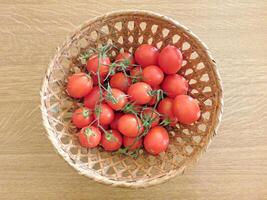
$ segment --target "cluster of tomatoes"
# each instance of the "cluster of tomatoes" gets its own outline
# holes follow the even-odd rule
[[[188,82],[183,76],[176,74],[182,66],[182,55],[179,49],[173,46],[169,45],[159,51],[155,46],[144,44],[137,48],[133,55],[127,52],[119,53],[113,63],[106,54],[109,48],[106,46],[98,50],[98,52],[88,57],[86,63],[86,69],[88,73],[82,72],[74,74],[68,77],[67,88],[67,92],[69,96],[80,99],[83,103],[81,107],[74,111],[72,115],[72,122],[79,129],[78,138],[81,146],[88,148],[93,148],[100,144],[105,151],[116,151],[124,153],[128,153],[135,152],[143,146],[146,151],[151,154],[156,155],[166,150],[169,143],[169,136],[165,126],[174,126],[178,123],[189,124],[193,123],[199,119],[200,115],[200,109],[196,100],[187,95],[188,89]]]

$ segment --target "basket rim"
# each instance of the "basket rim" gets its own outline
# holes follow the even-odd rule
[[[47,135],[49,139],[52,143],[58,154],[62,156],[65,161],[71,166],[78,171],[78,173],[88,177],[93,180],[102,183],[109,185],[122,187],[135,188],[142,188],[162,183],[179,174],[182,174],[190,164],[198,162],[199,159],[203,153],[205,153],[211,142],[213,138],[217,133],[219,125],[221,121],[223,109],[223,90],[221,77],[215,61],[212,56],[207,46],[189,29],[175,20],[171,18],[161,14],[155,12],[144,10],[123,10],[117,11],[109,12],[103,15],[92,18],[76,28],[67,38],[62,45],[57,48],[57,51],[46,70],[45,75],[43,79],[40,94],[41,105],[40,106],[43,122]],[[53,62],[61,52],[64,47],[68,46],[69,41],[71,41],[77,32],[81,31],[93,22],[110,17],[114,17],[126,14],[137,14],[146,15],[164,20],[172,24],[186,32],[189,36],[193,38],[205,53],[209,63],[210,63],[213,70],[214,75],[217,81],[216,83],[218,87],[219,92],[218,103],[218,110],[217,115],[215,119],[213,133],[208,136],[207,141],[203,146],[203,147],[196,152],[191,159],[187,159],[182,166],[182,167],[176,170],[172,170],[168,173],[161,177],[157,178],[153,180],[144,181],[140,180],[136,181],[119,180],[119,181],[108,178],[95,172],[93,169],[91,170],[86,169],[76,164],[80,161],[73,160],[68,153],[61,148],[60,141],[56,133],[50,125],[48,118],[47,109],[45,105],[44,96],[48,79]]]

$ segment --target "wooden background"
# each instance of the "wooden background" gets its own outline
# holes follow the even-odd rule
[[[254,200],[267,199],[267,23],[267,2],[262,0],[240,1],[220,0],[212,1],[144,0],[88,0],[66,1],[45,0],[41,1],[27,0],[0,0],[0,177],[0,199],[98,199],[118,200],[123,199],[184,199],[188,200],[215,199],[249,199]],[[61,157],[56,154],[46,135],[42,125],[39,107],[39,92],[42,78],[50,60],[55,52],[56,48],[76,26],[91,18],[113,10],[123,9],[146,9],[164,14],[177,20],[188,27],[208,45],[219,66],[224,86],[225,104],[223,118],[218,134],[213,141],[208,151],[200,160],[197,166],[186,172],[184,176],[179,176],[164,184],[145,189],[136,190],[120,188],[112,188],[92,181],[87,178],[77,174]]]

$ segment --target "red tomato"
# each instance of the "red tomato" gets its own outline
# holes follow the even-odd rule
[[[175,46],[169,45],[162,49],[158,57],[158,61],[159,65],[165,74],[173,74],[177,73],[180,69],[182,65],[182,60],[183,60],[181,51],[177,48]]]
[[[125,147],[132,151],[137,149],[141,147],[143,139],[141,138],[137,139],[136,137],[131,137],[123,136],[123,143],[124,147]]]
[[[101,106],[97,106],[95,110],[94,115],[95,119],[98,119],[100,124],[103,125],[107,125],[111,123],[114,119],[114,111],[106,104],[102,103]],[[99,112],[100,114],[98,115],[97,113]],[[99,119],[98,117],[99,115]]]
[[[136,50],[134,55],[135,57],[136,62],[142,66],[143,67],[145,67],[151,65],[157,65],[158,63],[159,50],[155,47],[151,45],[147,44],[141,44]]]
[[[188,84],[187,80],[183,77],[177,74],[172,74],[174,75],[170,75],[166,76],[161,86],[163,90],[167,95],[168,97],[172,97],[173,98],[178,95],[185,94],[187,93],[188,89]]]
[[[100,91],[98,86],[94,86],[96,87],[93,87],[92,91],[85,97],[83,103],[84,101],[84,106],[89,108],[94,109],[96,104],[97,104],[100,98]]]
[[[173,106],[173,112],[178,119],[178,121],[184,124],[190,124],[198,120],[201,114],[199,106],[195,99],[187,95],[179,95],[174,99]]]
[[[128,76],[127,78],[123,72],[120,72],[115,74],[110,78],[110,85],[112,88],[116,88],[124,92],[127,92],[128,89],[131,84],[131,80]]]
[[[87,108],[79,108],[75,110],[72,115],[72,121],[74,125],[78,128],[80,128],[84,127],[88,125],[92,122],[93,118],[91,110]]]
[[[98,80],[98,76],[97,75],[92,73],[91,76],[93,81],[93,85],[96,86],[98,86],[99,85]],[[102,77],[100,77],[100,83],[103,84],[104,80],[104,78]]]
[[[123,114],[125,115],[121,116],[118,122],[118,130],[124,135],[130,137],[136,137],[142,133],[144,129],[142,123],[140,119],[133,114]]]
[[[148,105],[154,105],[157,101],[157,95],[153,95],[151,100],[150,101],[149,103],[148,101]],[[152,88],[153,90],[157,90],[161,88],[160,87],[158,84],[157,86],[153,86]]]
[[[144,146],[147,152],[148,152],[153,155],[156,155],[162,152],[166,151],[167,148],[169,143],[169,138],[168,133],[165,128],[164,128],[161,126],[156,126],[151,129],[145,137],[144,140]]]
[[[118,121],[123,114],[124,113],[116,112],[115,115],[114,120],[111,122],[110,127],[115,130],[118,130]]]
[[[105,151],[115,151],[119,149],[121,147],[122,143],[122,138],[121,134],[118,131],[114,130],[109,130],[107,131],[102,135],[101,144]]]
[[[147,83],[151,86],[153,87],[154,86],[160,85],[164,78],[164,74],[160,68],[154,65],[150,65],[143,69],[142,76],[142,80]]]
[[[128,68],[131,69],[135,63],[135,61],[132,55],[133,54],[127,53],[129,52],[125,52],[123,53],[119,53],[116,58],[115,61],[118,62],[123,62],[124,64],[128,63]]]
[[[68,94],[72,97],[76,98],[80,98],[85,96],[89,94],[91,91],[93,87],[93,83],[91,77],[85,73],[77,73],[68,77],[67,90]]]
[[[87,68],[88,71],[94,74],[97,74],[98,70],[99,67],[100,76],[102,77],[104,77],[108,74],[109,68],[109,66],[107,66],[111,63],[109,58],[106,56],[101,58],[100,62],[97,54],[96,54],[92,56],[88,59],[86,68]],[[100,65],[98,68],[98,64],[100,63]]]
[[[79,142],[81,146],[87,148],[91,148],[95,147],[100,143],[101,137],[101,132],[96,127],[92,126],[87,126],[83,128],[82,128],[78,135]]]
[[[167,98],[162,99],[159,103],[157,109],[159,112],[159,113],[163,115],[163,119],[168,119],[170,120],[170,124],[171,126],[175,126],[177,122],[178,121],[173,112],[172,108],[174,100],[170,98],[167,97]]]
[[[141,105],[146,104],[152,99],[152,97],[149,93],[153,90],[152,89],[147,83],[142,82],[138,82],[134,84],[133,84],[129,87],[128,92],[129,98],[137,104]]]
[[[132,69],[131,69],[130,73],[132,80],[136,80],[132,82],[138,82],[142,80],[142,67],[138,66],[136,67],[135,67]]]
[[[117,111],[122,109],[126,104],[128,101],[125,93],[118,89],[114,88],[113,89],[112,87],[110,95],[109,93],[106,93],[105,95],[107,104],[112,108],[112,109]]]
[[[159,117],[159,113],[157,113],[157,111],[150,107],[146,107],[148,108],[144,108],[142,112],[142,116],[145,121],[149,123],[151,123],[151,127],[154,127],[158,125],[160,119]]]

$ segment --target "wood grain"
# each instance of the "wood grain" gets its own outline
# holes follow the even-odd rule
[[[142,0],[130,1],[102,0],[54,1],[50,0],[38,1],[0,0],[0,103],[0,199],[118,199],[191,199],[251,199],[260,200],[267,199],[267,147],[266,143],[267,117],[267,11],[267,3],[263,1],[222,1],[218,0],[210,1],[158,1]],[[187,26],[203,40],[209,47],[219,66],[223,82],[225,101],[223,118],[219,131],[207,152],[193,169],[186,172],[184,176],[179,176],[164,184],[145,189],[137,190],[118,188],[112,188],[94,182],[85,177],[79,175],[56,154],[51,144],[46,137],[44,128],[41,123],[41,117],[39,109],[39,91],[45,70],[58,45],[62,43],[67,35],[78,25],[91,18],[112,10],[122,10],[124,9],[147,9],[167,15]]]

